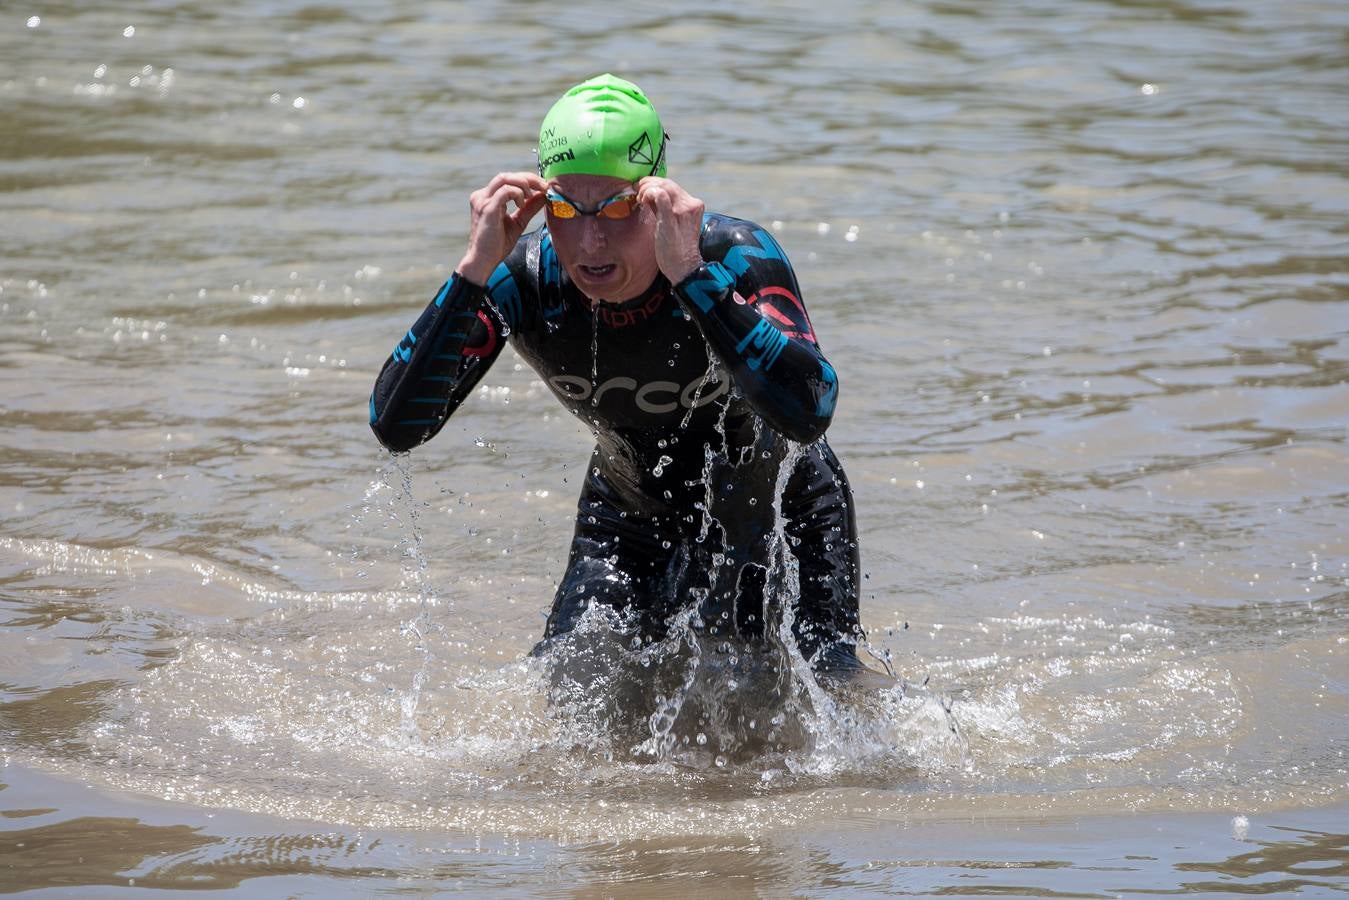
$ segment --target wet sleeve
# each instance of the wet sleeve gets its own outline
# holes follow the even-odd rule
[[[705,263],[675,287],[676,294],[755,411],[774,429],[792,440],[807,444],[822,436],[830,423],[837,400],[838,378],[817,344],[792,268],[780,246],[767,232],[750,222],[715,226],[705,232],[703,246]]]
[[[380,443],[393,452],[404,452],[434,437],[501,352],[505,332],[502,305],[486,301],[493,297],[518,298],[512,275],[503,262],[484,288],[453,274],[390,355],[379,374],[369,401],[369,423]]]

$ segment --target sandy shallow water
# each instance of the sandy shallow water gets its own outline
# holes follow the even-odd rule
[[[391,894],[849,896],[861,893],[1095,896],[1349,891],[1349,452],[1349,101],[1342,4],[874,3],[591,7],[562,22],[541,5],[239,3],[223,9],[187,2],[120,7],[36,6],[0,15],[0,888],[85,897],[144,889],[319,897]],[[716,710],[757,708],[758,694],[709,671],[696,687],[710,723],[686,716],[668,754],[640,752],[644,719],[619,737],[586,707],[549,704],[547,671],[527,659],[563,565],[589,437],[509,350],[438,439],[403,461],[379,451],[364,421],[373,374],[460,256],[467,194],[501,167],[528,168],[536,120],[563,87],[606,68],[631,76],[654,98],[671,133],[671,174],[716,208],[771,227],[795,264],[818,335],[843,384],[831,439],[856,491],[864,568],[863,625],[902,686],[841,695],[798,674],[775,735]],[[643,666],[594,622],[592,658],[620,670]]]

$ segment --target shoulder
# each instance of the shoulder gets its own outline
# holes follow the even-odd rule
[[[494,270],[486,285],[486,294],[497,311],[511,329],[519,328],[524,316],[525,298],[531,295],[536,280],[530,277],[528,262],[530,242],[537,242],[537,234],[525,234],[518,241],[510,253]]]
[[[757,243],[758,236],[762,234],[772,240],[765,229],[756,222],[715,212],[706,212],[703,218],[701,241],[705,248],[728,247],[748,243]]]
[[[718,213],[705,213],[700,245],[704,260],[719,262],[737,276],[745,275],[752,266],[761,268],[766,266],[791,269],[784,250],[769,231],[753,221],[733,217]]]
[[[536,322],[541,310],[544,318],[551,318],[559,314],[562,283],[562,270],[546,226],[542,226],[534,231],[525,234],[519,239],[509,255],[500,263],[489,280],[486,293],[513,330],[526,329]]]
[[[528,269],[528,261],[533,254],[530,247],[537,245],[544,229],[540,228],[532,232],[526,233],[521,236],[505,259],[498,265],[493,277],[494,281],[508,274],[523,286]]]
[[[559,284],[561,268],[545,225],[533,231],[522,235],[508,256],[500,263],[489,281],[488,290],[494,294],[501,290],[526,295],[538,295],[541,290]]]

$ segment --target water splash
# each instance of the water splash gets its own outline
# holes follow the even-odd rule
[[[723,374],[719,361],[713,350],[709,347],[707,352],[708,356],[708,365],[688,405],[688,409],[678,426],[678,430],[683,431],[687,429],[691,421],[694,411],[703,405],[702,398],[704,391],[709,384],[722,382],[727,376]],[[720,432],[724,439],[724,428],[720,428]]]
[[[415,496],[411,459],[408,454],[393,454],[380,472],[381,482],[393,491],[390,501],[390,518],[401,524],[402,535],[399,540],[400,572],[399,589],[415,594],[418,598],[417,614],[404,622],[401,630],[404,636],[411,639],[420,657],[420,664],[407,691],[398,699],[401,711],[400,729],[405,740],[413,741],[421,737],[416,715],[428,671],[433,663],[433,652],[426,636],[432,631],[442,633],[444,629],[431,618],[431,608],[438,604],[437,594],[427,575],[428,562],[424,549],[424,539],[419,520],[421,511],[427,504]],[[398,487],[390,486],[390,479],[395,472],[398,476]]]
[[[591,406],[598,406],[599,398],[598,360],[599,356],[598,344],[599,322],[599,317],[596,305],[603,301],[592,301],[590,307],[592,339],[591,349],[592,357],[591,388]]]
[[[593,603],[572,631],[551,642],[542,663],[558,750],[584,751],[601,760],[714,773],[749,770],[768,782],[785,775],[815,777],[914,765],[916,749],[920,764],[963,765],[968,761],[966,741],[953,717],[951,701],[871,672],[846,676],[818,675],[798,647],[793,629],[800,592],[799,570],[787,532],[781,497],[805,449],[785,441],[773,488],[773,525],[766,539],[767,586],[761,615],[766,627],[763,637],[747,641],[714,634],[699,615],[711,589],[701,586],[687,591],[663,638],[643,637],[636,614]],[[697,505],[704,517],[697,542],[727,531],[714,516],[711,489]],[[715,452],[709,443],[705,448],[704,482],[713,474]]]
[[[582,768],[615,763],[658,771],[673,769],[710,776],[723,772],[773,784],[785,777],[817,780],[855,774],[887,781],[899,773],[969,768],[968,744],[952,713],[952,700],[912,685],[815,674],[790,639],[790,616],[782,618],[778,640],[749,644],[711,638],[697,626],[697,609],[691,605],[676,615],[665,638],[651,642],[640,639],[634,619],[597,604],[585,613],[575,629],[553,644],[541,663],[552,730],[549,742],[555,754],[580,758]]]
[[[807,449],[770,432],[755,416],[750,447],[734,447],[726,432],[733,390],[720,405],[699,478],[687,485],[702,490],[693,507],[702,516],[689,548],[678,549],[671,585],[683,585],[692,565],[706,566],[712,578],[682,588],[662,638],[645,635],[635,615],[594,603],[573,630],[553,640],[534,668],[540,680],[533,685],[546,701],[547,738],[532,733],[533,746],[566,757],[579,750],[592,761],[714,772],[747,768],[772,781],[782,775],[814,777],[913,763],[904,747],[921,745],[924,758],[967,762],[965,740],[951,712],[951,702],[869,671],[870,679],[820,676],[798,647],[794,627],[802,585],[782,503],[788,483]],[[397,456],[381,475],[401,531],[402,588],[419,596],[418,614],[402,626],[421,660],[408,691],[399,696],[401,745],[420,755],[440,753],[446,729],[458,733],[458,742],[476,743],[462,730],[471,723],[441,720],[431,731],[420,705],[433,658],[430,630],[442,630],[430,617],[436,594],[427,579],[427,566],[410,462]],[[764,623],[759,637],[729,639],[703,617],[715,590],[720,597],[736,532],[717,519],[720,481],[735,481],[734,471],[749,464],[772,471],[772,495],[755,499],[771,504],[772,520],[756,565],[765,570],[763,605],[752,618]],[[598,383],[598,317],[592,317],[592,381]],[[712,359],[693,403],[720,372]],[[530,686],[515,684],[515,701],[527,705]],[[662,454],[652,472],[660,476],[672,459]],[[491,733],[497,724],[477,722]]]
[[[511,329],[509,323],[509,319],[505,316],[492,298],[490,291],[483,291],[483,304],[490,309],[498,323],[500,328],[500,336],[503,340],[511,335]]]

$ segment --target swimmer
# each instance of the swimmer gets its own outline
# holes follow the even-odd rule
[[[606,73],[569,89],[546,114],[539,132],[538,172],[502,172],[470,196],[470,237],[458,266],[382,367],[370,399],[370,424],[382,445],[403,453],[435,436],[509,343],[569,411],[586,423],[597,439],[579,500],[570,554],[536,654],[573,628],[590,604],[602,604],[634,618],[645,638],[659,640],[691,597],[699,603],[693,626],[717,641],[770,642],[787,615],[792,639],[815,671],[841,674],[864,669],[859,660],[859,557],[852,495],[841,465],[825,439],[839,393],[836,374],[817,343],[792,267],[778,243],[756,223],[715,213],[666,174],[667,135],[653,106],[636,85]],[[787,543],[798,567],[799,600],[782,610],[771,551],[779,482]],[[525,230],[541,211],[545,222],[531,233]]]

